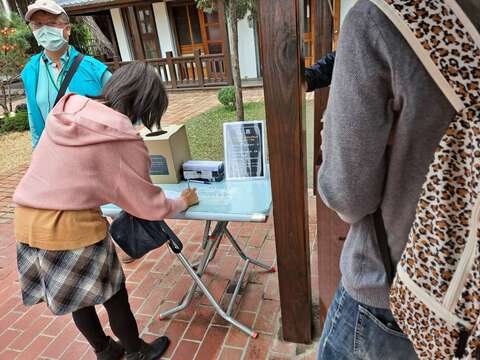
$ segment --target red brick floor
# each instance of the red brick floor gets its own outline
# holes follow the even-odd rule
[[[0,224],[7,224],[11,222],[13,218],[13,214],[14,206],[12,203],[12,195],[15,188],[21,178],[28,167],[28,163],[6,173],[0,173]]]
[[[256,268],[249,268],[248,282],[235,308],[236,316],[260,334],[256,341],[228,325],[214,313],[213,309],[203,297],[197,294],[191,306],[171,319],[160,321],[157,314],[178,302],[191,283],[184,269],[165,245],[133,263],[124,265],[131,305],[143,338],[151,340],[160,335],[167,334],[172,342],[164,358],[177,360],[204,359],[208,360],[225,359],[279,360],[284,359],[316,359],[316,344],[302,345],[283,342],[279,337],[281,330],[280,307],[277,274],[267,273]],[[13,212],[11,197],[14,188],[25,170],[25,166],[0,176],[0,359],[95,359],[94,355],[83,337],[75,328],[70,316],[54,317],[43,304],[28,308],[22,304],[17,278],[12,220]],[[272,217],[266,224],[232,223],[229,228],[250,255],[275,265],[275,243]],[[241,263],[230,246],[225,241],[220,247],[216,257],[209,267],[205,279],[215,296],[225,304],[230,296],[226,290],[239,273]],[[193,261],[199,257],[203,226],[203,222],[171,221],[171,225],[184,243],[184,254]],[[309,197],[312,280],[314,303],[318,303],[317,261],[315,235],[316,231],[314,198]],[[109,331],[105,311],[99,306],[98,311],[108,333]]]

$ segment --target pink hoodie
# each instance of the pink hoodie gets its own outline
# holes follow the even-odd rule
[[[147,148],[127,117],[98,102],[79,95],[71,94],[64,97],[54,108],[49,115],[44,132],[33,154],[32,161],[28,170],[16,189],[13,199],[16,204],[32,208],[56,210],[80,210],[97,208],[104,204],[113,203],[133,215],[148,220],[159,220],[186,209],[188,204],[181,198],[167,199],[162,189],[152,184],[149,174],[150,160]]]

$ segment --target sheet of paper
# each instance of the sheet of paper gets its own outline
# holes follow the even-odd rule
[[[224,139],[225,159],[226,179],[255,179],[264,178],[266,170],[265,133],[264,125],[263,121],[244,121],[238,122],[224,123]]]

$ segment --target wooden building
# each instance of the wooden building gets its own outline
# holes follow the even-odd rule
[[[227,31],[222,3],[218,3],[218,11],[208,14],[197,8],[193,0],[57,0],[71,16],[87,15],[93,16],[99,26],[112,43],[114,56],[108,59],[101,59],[115,67],[127,62],[139,59],[148,61],[158,68],[168,87],[175,88],[206,87],[227,85],[232,83]],[[262,79],[259,27],[257,21],[250,22],[247,17],[238,23],[239,41],[239,55],[241,79]],[[316,0],[304,0],[303,48],[306,67],[310,66],[315,60],[314,40],[315,32],[313,28]],[[339,1],[336,7],[338,28],[341,10]]]

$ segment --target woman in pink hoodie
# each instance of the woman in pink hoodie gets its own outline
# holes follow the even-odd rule
[[[104,89],[101,99],[92,99],[73,94],[65,96],[49,114],[44,133],[33,155],[31,165],[15,191],[15,234],[17,241],[17,258],[23,302],[28,306],[44,301],[55,315],[71,313],[78,328],[92,346],[99,360],[115,360],[123,358],[125,352],[128,360],[158,360],[169,345],[168,337],[162,337],[149,344],[140,339],[135,319],[129,305],[124,275],[108,232],[108,225],[100,211],[101,204],[113,203],[136,217],[151,220],[159,220],[181,211],[198,202],[195,190],[186,190],[176,199],[167,198],[161,188],[152,184],[149,174],[150,160],[146,146],[132,125],[139,120],[148,128],[160,127],[160,120],[168,105],[168,99],[161,80],[154,68],[144,63],[136,62],[117,70]],[[113,333],[119,338],[120,344],[106,336],[94,308],[98,304],[104,304]]]

